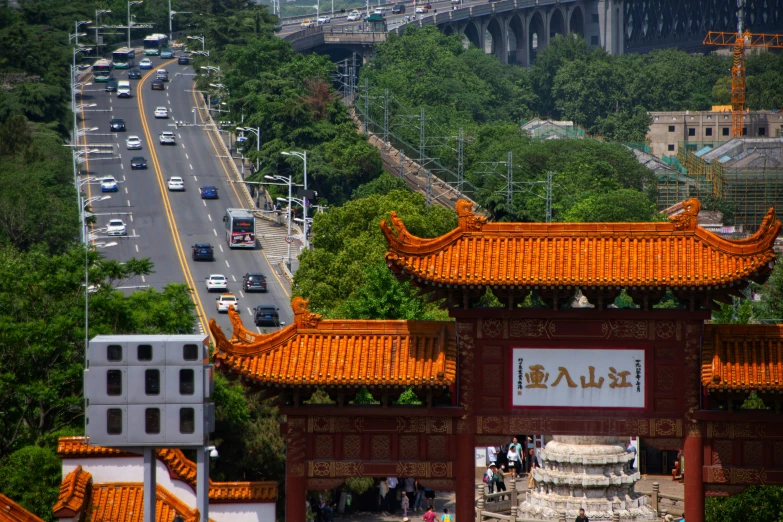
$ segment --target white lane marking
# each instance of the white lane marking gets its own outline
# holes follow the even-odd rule
[[[132,229],[132,235],[135,236],[136,236],[136,232],[135,229]]]
[[[124,169],[124,166],[121,162],[121,169]]]
[[[139,250],[138,245],[135,245],[135,249],[138,254]]]
[[[144,275],[142,275],[141,278],[142,278],[142,282],[146,282],[146,279]]]
[[[130,201],[128,200],[127,202],[127,206],[130,207],[131,205]]]
[[[197,176],[194,175],[194,180],[197,181]]]
[[[185,145],[183,144],[181,144],[183,149],[185,148]]]
[[[256,326],[256,329],[259,334],[261,334],[262,333],[260,327]]]
[[[248,306],[247,308],[248,314],[252,315],[252,311]]]
[[[234,275],[231,276],[233,281],[236,282],[236,279]]]
[[[189,157],[187,153],[185,155],[187,160],[188,158],[189,160]],[[183,147],[184,149],[184,144]]]
[[[125,193],[128,194],[128,188],[126,187],[124,187]]]
[[[122,159],[122,157],[121,153],[118,153],[119,158]]]
[[[217,235],[217,233],[215,229],[213,227],[213,232],[216,237]]]
[[[133,216],[131,213],[130,217],[130,221],[133,222],[134,218],[133,220]]]
[[[240,290],[239,292],[241,297],[243,298],[245,297],[243,292]]]
[[[224,251],[222,245],[218,245],[220,249],[221,253],[222,252]]]
[[[124,183],[126,180],[126,179],[125,175],[123,175],[122,180]]]
[[[193,164],[189,164],[190,169],[193,170],[194,170],[193,166],[191,165]]]
[[[209,221],[211,222],[212,220],[211,216],[212,215],[208,214]]]
[[[225,263],[228,268],[230,268],[230,264],[229,264],[228,260],[225,260]]]
[[[181,139],[181,134],[178,134],[178,138]]]
[[[202,200],[203,205],[206,207],[207,205],[206,206],[206,201],[204,200]]]

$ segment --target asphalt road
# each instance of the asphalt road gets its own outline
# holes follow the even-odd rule
[[[290,304],[290,290],[285,279],[269,263],[261,250],[230,250],[226,245],[222,218],[227,208],[247,208],[249,204],[235,184],[229,181],[229,163],[221,156],[217,134],[203,126],[176,127],[175,121],[193,122],[193,107],[205,105],[197,94],[188,91],[193,89],[193,69],[189,66],[180,66],[174,61],[151,57],[155,67],[164,66],[170,78],[163,91],[152,91],[150,85],[155,73],[146,71],[143,80],[131,80],[134,98],[118,99],[115,93],[103,92],[104,83],[88,86],[81,103],[97,103],[85,113],[84,128],[99,127],[95,134],[108,133],[110,118],[119,117],[125,120],[127,130],[110,136],[88,136],[90,144],[111,142],[115,144],[113,161],[97,159],[109,155],[90,155],[87,167],[93,177],[112,175],[119,181],[119,192],[111,194],[111,200],[94,202],[92,209],[97,215],[96,231],[98,235],[111,217],[121,217],[128,227],[129,238],[100,238],[96,241],[116,241],[119,245],[101,250],[107,258],[121,260],[133,257],[150,257],[155,266],[155,274],[126,283],[128,286],[149,285],[159,289],[172,282],[187,283],[193,290],[199,318],[197,331],[205,330],[208,318],[214,317],[227,335],[232,331],[227,316],[216,312],[215,301],[219,293],[206,292],[205,281],[210,274],[224,274],[229,280],[228,290],[237,296],[245,325],[253,329],[251,308],[261,304],[278,306],[281,321],[289,325],[293,319]],[[268,292],[246,294],[241,290],[242,276],[249,272],[261,272],[267,276]],[[215,262],[191,261],[191,246],[197,242],[210,242],[215,250]],[[199,190],[202,185],[218,186],[220,200],[201,200]],[[183,192],[168,192],[166,182],[172,176],[183,177],[187,189]],[[177,146],[159,145],[158,134],[166,129],[177,135]],[[126,150],[125,139],[132,135],[140,136],[144,145],[141,151]],[[137,155],[145,156],[148,170],[130,170],[130,158]],[[169,119],[154,119],[154,109],[160,106],[169,108]],[[90,196],[100,195],[100,183],[87,184]],[[199,123],[205,122],[206,106],[196,114]],[[117,80],[127,79],[127,71],[115,70]]]

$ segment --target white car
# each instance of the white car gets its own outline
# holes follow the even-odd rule
[[[140,61],[139,65],[139,69],[151,69],[152,67],[152,61],[148,58],[144,58]]]
[[[208,277],[206,281],[206,285],[207,291],[219,290],[226,291],[227,289],[227,280],[225,276],[220,274],[213,274]]]
[[[238,300],[235,295],[230,293],[226,293],[221,295],[220,297],[216,298],[216,307],[218,312],[228,312],[229,306],[233,306],[235,311],[239,312]]]
[[[176,145],[175,138],[175,134],[170,131],[164,131],[159,134],[159,138],[160,144],[164,145],[168,144],[169,145]]]
[[[108,236],[123,236],[127,235],[127,231],[125,223],[120,219],[111,219],[108,224],[106,231]]]
[[[329,24],[331,21],[330,17],[326,16],[322,16],[317,19],[317,24],[320,25]]]
[[[171,177],[168,181],[168,190],[173,191],[183,191],[185,190],[183,178],[179,177]]]
[[[347,17],[347,21],[355,21],[362,20],[362,16],[360,12],[356,11],[352,11]]]
[[[128,150],[142,150],[142,143],[140,137],[133,135],[135,136],[129,136],[126,140],[126,145]]]
[[[415,13],[419,14],[423,14],[428,12],[428,10],[426,8],[422,7],[418,7],[415,9]]]
[[[154,112],[155,119],[156,118],[168,118],[168,111],[166,107],[157,107]]]
[[[111,176],[107,176],[100,180],[101,186],[101,192],[118,192],[118,186],[117,182],[115,178]]]

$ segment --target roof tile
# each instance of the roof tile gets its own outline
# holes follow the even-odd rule
[[[0,522],[44,522],[42,519],[24,508],[6,496],[0,493]]]
[[[83,470],[81,465],[65,476],[61,485],[58,500],[52,510],[57,518],[74,517],[79,513],[83,512],[85,505],[88,501],[92,480],[91,474]]]
[[[710,391],[783,391],[783,325],[707,325],[705,331],[705,339],[702,352],[702,385]]]

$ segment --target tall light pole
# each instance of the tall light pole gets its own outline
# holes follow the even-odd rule
[[[131,24],[132,26],[131,18],[130,7],[143,4],[143,0],[135,1],[131,1],[129,0],[128,3],[127,13],[128,17],[128,26],[127,30],[128,46],[130,49],[131,45]]]
[[[75,24],[75,44],[78,48],[79,44],[78,39],[79,36],[86,36],[86,34],[79,34],[79,27],[82,25],[88,25],[92,23],[92,21],[76,21]]]
[[[98,196],[84,200],[79,193],[80,201],[80,214],[82,223],[84,250],[85,248],[85,280],[84,284],[85,290],[85,354],[89,343],[89,294],[90,290],[89,283],[89,262],[88,255],[90,246],[88,241],[88,237],[86,231],[86,225],[84,216],[85,208],[95,201],[101,201],[111,199],[111,196]],[[116,245],[118,243],[103,243],[100,248]]]
[[[111,14],[111,10],[96,10],[95,18],[96,16],[95,24],[96,46],[96,55],[100,55],[99,27],[100,26],[99,21],[99,16],[103,14]]]
[[[191,14],[191,12],[184,12],[172,11],[171,8],[171,4],[170,0],[169,1],[169,39],[172,40],[173,38],[173,33],[172,26],[173,16],[179,14]]]
[[[304,223],[303,234],[304,236],[303,241],[305,249],[309,249],[308,228],[308,223],[307,218],[308,212],[307,189],[307,151],[299,152],[291,151],[293,152],[281,152],[282,155],[287,156],[293,156],[302,159],[304,164],[303,174],[305,195],[302,199],[303,205],[303,219]]]
[[[287,236],[291,237],[292,227],[291,207],[292,203],[292,178],[290,175],[286,178],[282,176],[275,176],[265,175],[265,179],[284,182],[288,184],[288,205],[287,218],[288,222],[287,231]],[[287,256],[289,271],[291,268],[291,244],[287,239]]]
[[[205,38],[204,36],[200,37],[192,36],[188,36],[187,39],[189,40],[193,40],[200,41],[202,45],[202,51],[206,50],[205,49]]]
[[[259,161],[260,151],[260,127],[255,128],[255,129],[247,127],[243,128],[241,127],[237,127],[236,130],[242,132],[250,132],[255,134],[257,138],[257,150],[258,154],[256,160],[256,173],[259,169],[260,165]]]

